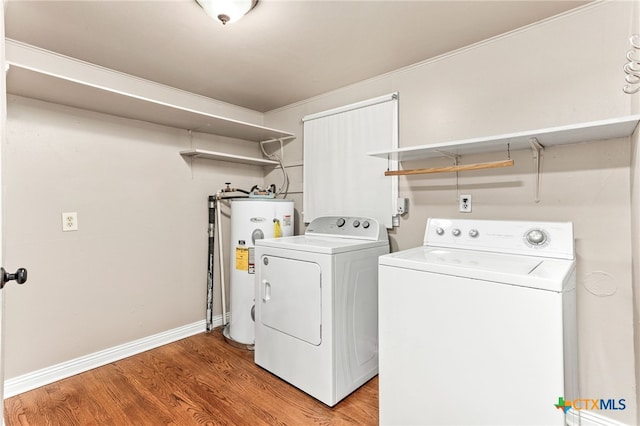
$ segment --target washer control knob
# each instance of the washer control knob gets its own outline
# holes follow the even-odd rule
[[[473,238],[474,238],[478,237],[479,233],[478,230],[474,229],[471,229],[469,232],[469,236]]]
[[[354,220],[353,225],[356,229],[357,228],[361,225],[360,224],[359,220]]]
[[[543,230],[538,229],[534,229],[527,232],[526,237],[527,242],[533,245],[541,245],[545,243],[547,239],[547,237]]]
[[[339,218],[336,223],[338,227],[341,227],[345,225],[345,219],[343,218]]]
[[[369,229],[370,224],[368,220],[367,222],[366,219],[362,224],[363,228],[367,229],[368,227]]]
[[[460,236],[461,232],[460,229],[456,228],[455,228],[453,229],[452,230],[452,235],[458,237],[456,236]]]
[[[436,231],[437,235],[443,235],[445,231],[444,230],[443,228],[439,227],[435,229],[437,230]]]

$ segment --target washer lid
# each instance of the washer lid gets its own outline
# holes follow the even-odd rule
[[[363,240],[350,238],[328,237],[302,235],[286,237],[258,240],[255,243],[256,247],[266,247],[318,253],[325,254],[334,254],[375,247],[379,247],[388,246],[389,242],[380,240]]]
[[[555,291],[561,291],[565,290],[566,279],[573,270],[575,262],[570,260],[545,258],[529,256],[483,252],[472,250],[449,249],[437,247],[424,246],[385,255],[379,257],[379,265],[457,276],[481,280]],[[428,278],[424,283],[428,286]]]

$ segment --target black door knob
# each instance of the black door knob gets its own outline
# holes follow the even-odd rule
[[[15,273],[7,273],[4,267],[0,267],[0,290],[4,287],[7,282],[14,280],[19,284],[24,284],[27,280],[27,270],[24,268],[18,268]]]

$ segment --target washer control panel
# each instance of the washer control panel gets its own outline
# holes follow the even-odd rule
[[[544,222],[508,221],[449,219],[431,218],[427,222],[424,241],[425,245],[516,254],[521,254],[568,259],[575,259],[574,246],[573,227],[571,222]]]
[[[532,246],[541,246],[548,242],[548,238],[546,233],[544,229],[531,229],[525,233],[526,242]]]
[[[327,216],[314,219],[309,225],[304,235],[329,236],[336,237],[336,236],[348,238],[357,238],[371,240],[387,240],[387,230],[375,219],[362,217],[334,216]]]

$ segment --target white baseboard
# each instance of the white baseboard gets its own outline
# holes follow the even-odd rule
[[[125,358],[202,332],[206,332],[206,322],[203,320],[163,332],[78,358],[6,380],[4,384],[4,397],[8,398],[16,395],[54,382]],[[222,325],[222,316],[213,319],[214,327]]]
[[[628,426],[627,424],[608,418],[600,414],[593,411],[581,410],[579,412],[579,417],[570,415],[573,410],[570,410],[567,414],[567,424],[570,426]]]

